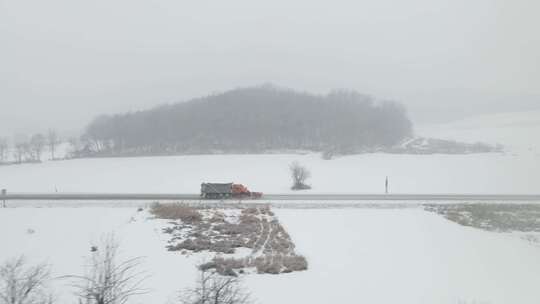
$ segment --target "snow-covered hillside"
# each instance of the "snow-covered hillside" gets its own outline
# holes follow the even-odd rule
[[[423,136],[461,141],[472,143],[480,141],[490,144],[495,144],[499,143],[505,145],[507,151],[514,153],[528,153],[540,155],[540,111],[529,111],[527,112],[503,113],[473,117],[450,123],[431,125],[422,125],[417,128],[417,132]]]
[[[305,254],[310,264],[308,271],[279,275],[262,275],[252,274],[245,277],[246,286],[260,304],[283,303],[367,303],[440,304],[473,303],[505,304],[512,303],[528,304],[538,303],[538,283],[540,279],[540,247],[511,234],[498,234],[460,226],[433,213],[414,208],[410,209],[363,209],[275,210],[278,217],[292,237],[299,251]],[[0,261],[24,253],[31,262],[48,262],[52,267],[54,276],[80,274],[91,246],[96,244],[104,234],[114,231],[121,243],[122,257],[145,256],[144,268],[152,275],[145,284],[151,292],[129,303],[165,303],[176,296],[178,290],[192,286],[196,278],[195,264],[203,259],[202,255],[185,256],[177,252],[168,252],[165,248],[167,236],[162,233],[163,221],[147,219],[148,214],[131,208],[17,208],[13,209],[0,209]],[[60,303],[68,303],[73,296],[67,280],[55,280],[54,285]]]

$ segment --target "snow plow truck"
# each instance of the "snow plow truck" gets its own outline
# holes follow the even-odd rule
[[[225,199],[229,198],[240,199],[257,199],[262,197],[262,192],[252,192],[245,186],[241,184],[229,183],[201,183],[201,198],[206,199]]]

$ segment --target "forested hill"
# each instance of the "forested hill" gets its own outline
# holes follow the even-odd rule
[[[86,143],[85,155],[153,155],[207,153],[257,153],[273,151],[295,150],[328,151],[338,153],[354,153],[376,148],[393,146],[412,135],[412,125],[403,106],[394,102],[385,101],[381,102],[355,92],[347,91],[337,91],[324,95],[316,95],[268,86],[237,89],[226,92],[179,103],[157,107],[149,110],[117,115],[100,116],[88,125],[83,136]]]

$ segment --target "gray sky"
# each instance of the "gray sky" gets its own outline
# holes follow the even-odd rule
[[[472,114],[540,108],[540,22],[538,18],[540,0],[414,0],[328,1],[306,0],[237,1],[129,0],[0,0],[0,134],[9,135],[19,132],[32,132],[53,127],[61,130],[78,132],[95,114],[143,109],[162,103],[179,101],[218,91],[270,82],[282,86],[323,93],[333,88],[350,88],[379,97],[395,99],[408,105],[412,116],[418,121],[450,119]]]

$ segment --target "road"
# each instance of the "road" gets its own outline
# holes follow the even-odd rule
[[[307,201],[396,201],[540,201],[540,194],[266,194],[259,200],[270,201],[292,201],[296,200]],[[8,193],[5,195],[0,195],[0,201],[5,200],[9,201],[12,200],[180,200],[202,200],[198,194],[172,194],[150,193],[145,194],[141,193]]]

